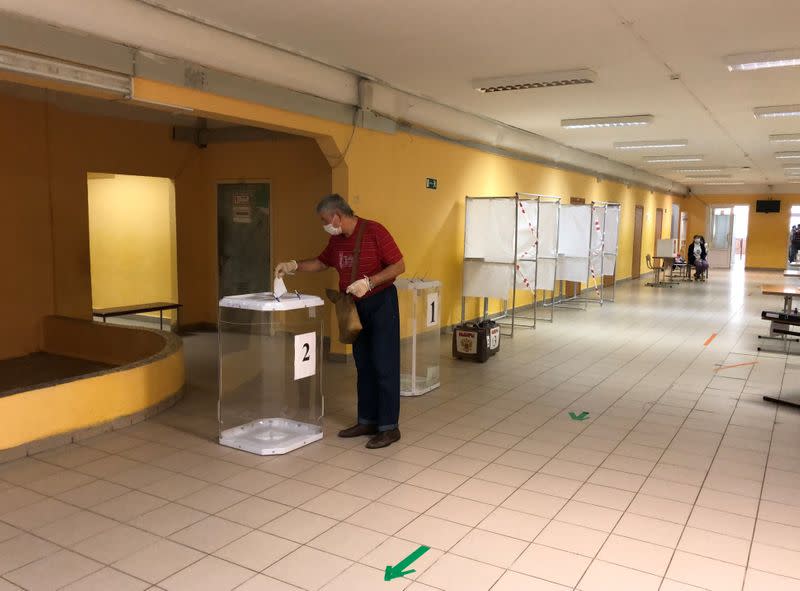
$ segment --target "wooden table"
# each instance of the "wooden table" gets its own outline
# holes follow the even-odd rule
[[[792,310],[792,303],[793,297],[800,297],[800,287],[784,284],[766,284],[762,286],[762,295],[769,295],[784,296],[784,304],[783,313],[790,313]]]
[[[159,312],[160,316],[160,329],[163,330],[163,312],[166,310],[178,310],[182,305],[177,303],[165,302],[152,302],[148,303],[92,310],[93,316],[102,318],[104,323],[106,322],[108,317],[115,317],[152,312]]]

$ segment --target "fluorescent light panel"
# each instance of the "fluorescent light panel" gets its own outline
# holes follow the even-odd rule
[[[758,107],[754,109],[754,116],[758,119],[765,119],[789,117],[800,117],[800,105],[784,105],[780,106]]]
[[[645,157],[644,161],[648,163],[670,163],[693,162],[698,162],[703,160],[703,156],[695,155],[690,156],[674,155],[669,156],[659,156]]]
[[[690,174],[686,175],[687,178],[696,179],[708,179],[727,178],[731,178],[733,174],[725,174],[720,173],[716,174]]]
[[[773,143],[785,143],[800,142],[800,132],[795,134],[774,134],[769,136],[769,141]]]
[[[614,142],[614,149],[626,150],[649,149],[672,148],[680,148],[688,146],[688,140],[661,140],[659,141],[654,140],[650,141]]]
[[[589,69],[577,69],[579,70],[547,72],[500,78],[491,78],[474,80],[472,84],[474,89],[484,93],[490,93],[541,88],[577,85],[595,83],[598,74]]]
[[[722,181],[718,182],[707,182],[702,184],[708,186],[726,186],[743,185],[746,183],[743,181]]]
[[[722,172],[723,168],[676,168],[674,172],[685,173],[709,173]]]
[[[0,71],[8,71],[39,78],[57,81],[101,90],[128,97],[131,93],[131,81],[128,76],[89,68],[25,53],[0,48]]]
[[[561,121],[561,127],[568,129],[596,128],[615,127],[619,127],[642,126],[651,124],[655,118],[651,115],[638,115],[634,116],[599,117],[593,118],[565,119]]]
[[[775,157],[782,160],[785,159],[800,159],[800,151],[784,151],[775,153]]]
[[[729,71],[750,71],[764,69],[800,66],[800,49],[790,49],[746,54],[738,54],[725,57],[725,61]]]

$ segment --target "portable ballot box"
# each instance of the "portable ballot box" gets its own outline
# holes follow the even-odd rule
[[[219,391],[218,412],[220,444],[261,455],[284,454],[322,438],[324,406],[322,375],[323,300],[316,296],[288,293],[277,299],[271,292],[224,297],[219,304]]]
[[[498,324],[490,319],[475,323],[466,323],[456,326],[453,333],[452,350],[453,356],[458,359],[472,360],[480,362],[484,362],[499,352],[500,342],[500,328]]]
[[[440,361],[441,333],[439,316],[441,282],[432,280],[417,280],[401,279],[396,281],[400,313],[401,333],[401,396],[420,396],[440,386]]]

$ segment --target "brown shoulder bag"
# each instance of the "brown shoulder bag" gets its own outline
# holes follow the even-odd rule
[[[342,344],[354,344],[363,327],[352,295],[327,288],[326,293],[329,299],[334,302],[339,329],[339,339]],[[367,221],[362,218],[356,237],[350,283],[355,282],[358,276],[360,254],[363,236]]]

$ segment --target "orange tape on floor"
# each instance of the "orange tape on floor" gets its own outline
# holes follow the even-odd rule
[[[747,362],[724,366],[717,367],[714,371],[717,371],[745,366],[754,365],[758,363],[758,361],[753,361],[755,362]]]
[[[717,334],[718,333],[712,333],[712,335],[705,341],[704,346],[707,346],[716,338]]]

